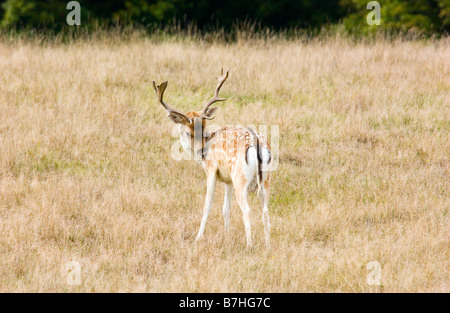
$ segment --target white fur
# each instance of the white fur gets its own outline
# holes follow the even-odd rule
[[[258,162],[257,151],[255,147],[250,147],[247,151],[247,162],[243,161],[243,171],[246,178],[247,183],[246,186],[249,192],[253,192],[259,189],[258,170]]]
[[[257,152],[255,147],[249,147],[247,151],[247,163],[243,162],[243,171],[248,183],[250,183],[254,179],[257,174],[258,168],[258,161]]]
[[[271,154],[269,150],[266,148],[262,148],[261,151],[261,156],[262,162],[261,166],[262,176],[262,181],[264,181],[266,180],[268,175],[270,162],[271,158]]]
[[[188,153],[192,152],[191,151],[191,139],[190,135],[186,135],[186,133],[188,130],[188,128],[186,126],[179,124],[179,128],[180,138],[181,144],[184,150]]]

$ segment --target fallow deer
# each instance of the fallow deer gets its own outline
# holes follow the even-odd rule
[[[243,219],[245,227],[247,247],[252,245],[250,217],[249,216],[250,210],[247,199],[247,193],[258,191],[262,207],[262,218],[264,226],[266,247],[270,247],[270,227],[268,207],[270,182],[270,175],[269,168],[271,161],[271,150],[266,138],[251,128],[247,127],[224,127],[210,134],[205,131],[205,122],[214,118],[214,114],[218,107],[210,107],[213,103],[226,100],[219,97],[219,91],[228,76],[228,71],[224,74],[222,69],[213,98],[205,105],[201,111],[192,111],[184,114],[172,108],[164,102],[163,97],[168,81],[164,82],[157,86],[153,80],[153,85],[159,101],[166,110],[169,118],[175,123],[179,125],[180,140],[184,150],[194,156],[206,171],[207,177],[207,192],[203,212],[203,216],[198,234],[196,238],[196,243],[203,235],[207,219],[211,210],[213,197],[217,180],[226,184],[223,211],[225,229],[228,233],[229,228],[230,206],[233,190],[243,215]]]

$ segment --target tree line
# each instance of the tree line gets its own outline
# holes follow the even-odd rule
[[[366,19],[368,12],[367,5],[369,0],[237,0],[222,1],[204,0],[121,0],[114,1],[79,0],[82,26],[103,25],[139,25],[144,27],[153,26],[162,27],[175,24],[182,28],[194,25],[197,29],[204,30],[221,28],[226,30],[231,28],[238,23],[248,21],[272,30],[293,29],[304,29],[315,30],[332,25],[337,25],[352,33],[368,33],[376,31],[399,32],[415,31],[427,34],[447,34],[450,30],[450,0],[379,0],[381,20],[380,25],[369,25]],[[0,29],[48,29],[59,31],[68,28],[66,17],[69,11],[66,7],[68,0],[0,0]]]

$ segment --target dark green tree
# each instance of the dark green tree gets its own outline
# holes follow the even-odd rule
[[[367,24],[366,17],[369,12],[366,7],[369,0],[256,0],[249,1],[237,0],[222,1],[206,0],[112,0],[99,1],[90,0],[78,0],[82,9],[82,27],[88,27],[98,22],[103,25],[117,24],[122,25],[134,24],[163,26],[177,21],[182,28],[194,23],[199,29],[215,27],[229,29],[237,22],[246,21],[275,29],[284,29],[290,27],[316,29],[328,24],[343,23],[349,32],[366,34],[376,32],[380,30],[390,32],[407,32],[413,30],[426,33],[444,33],[450,31],[450,0],[379,0],[381,7],[381,26],[371,26]],[[44,28],[58,30],[66,27],[67,3],[71,0],[0,0],[0,26],[4,28]]]
[[[445,17],[448,19],[448,4],[449,0],[417,0],[413,1],[401,0],[382,0],[378,1],[381,7],[381,25],[368,25],[366,19],[367,15],[370,11],[366,9],[367,0],[341,0],[341,6],[349,8],[349,14],[343,19],[346,29],[352,32],[361,33],[372,33],[377,31],[396,32],[404,33],[411,31],[426,33],[440,32],[448,30],[449,21],[445,22]]]

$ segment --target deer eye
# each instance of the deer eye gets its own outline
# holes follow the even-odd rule
[[[190,136],[190,133],[189,132],[185,132],[186,135],[189,136]]]

